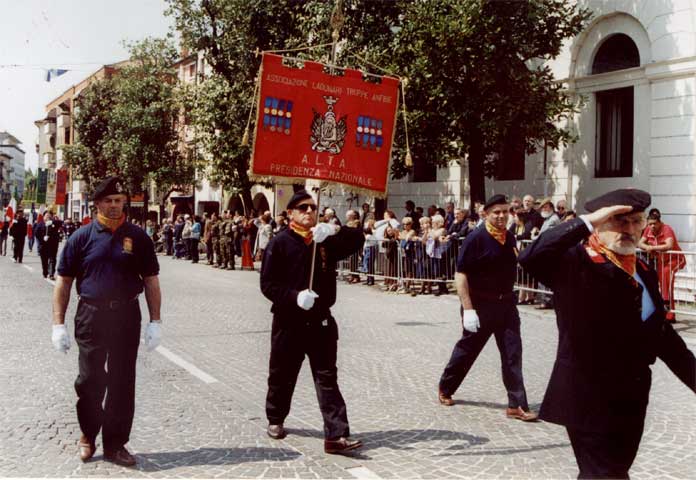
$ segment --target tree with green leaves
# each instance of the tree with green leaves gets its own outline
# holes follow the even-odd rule
[[[147,39],[129,45],[130,62],[111,78],[94,82],[80,95],[75,115],[76,145],[64,147],[66,161],[76,174],[85,180],[91,189],[95,182],[109,174],[119,174],[132,193],[144,193],[147,206],[149,187],[153,182],[160,192],[166,192],[164,197],[173,190],[186,188],[194,183],[195,163],[191,152],[182,146],[179,128],[180,106],[175,97],[176,79],[173,65],[177,57],[176,50],[169,39]]]

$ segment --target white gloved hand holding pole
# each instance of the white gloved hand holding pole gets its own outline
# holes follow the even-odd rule
[[[308,289],[300,291],[297,297],[297,305],[301,308],[305,310],[310,310],[313,306],[317,297],[318,299],[318,294]]]
[[[336,234],[340,228],[336,225],[331,224],[327,223],[319,223],[314,227],[310,228],[313,234],[313,238],[314,242],[319,243],[323,242],[328,237]]]
[[[148,325],[146,330],[145,337],[145,344],[148,350],[148,351],[152,351],[160,345],[162,337],[161,321],[151,321]]]
[[[463,328],[470,332],[477,332],[480,327],[480,323],[479,318],[475,310],[471,309],[463,310]]]
[[[68,354],[67,353],[70,348],[70,339],[68,334],[66,324],[59,324],[57,325],[53,325],[52,333],[52,337],[51,339],[54,347],[57,351]]]

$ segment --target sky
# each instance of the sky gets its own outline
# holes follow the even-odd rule
[[[46,116],[45,106],[52,100],[104,65],[126,60],[128,54],[122,40],[134,41],[149,37],[163,37],[169,32],[172,20],[164,15],[166,5],[164,0],[0,0],[0,131],[7,131],[19,139],[26,153],[25,166],[35,171],[39,162],[34,145],[39,132],[33,122]],[[46,72],[48,68],[68,69],[68,73],[46,83]]]

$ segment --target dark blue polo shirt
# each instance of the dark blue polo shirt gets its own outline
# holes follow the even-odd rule
[[[485,225],[481,225],[466,237],[460,248],[457,264],[457,271],[466,274],[470,289],[490,293],[499,293],[504,294],[512,292],[516,277],[517,267],[516,241],[510,232],[506,232],[506,241],[503,246],[487,231]]]
[[[127,300],[143,292],[144,277],[159,275],[159,266],[152,241],[141,228],[129,222],[125,223],[113,233],[95,220],[88,225],[77,230],[67,241],[61,255],[58,275],[77,278],[76,290],[81,297],[93,300]]]

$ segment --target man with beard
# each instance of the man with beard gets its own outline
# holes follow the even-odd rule
[[[544,233],[519,256],[519,263],[529,272],[553,290],[559,337],[557,356],[540,413],[543,420],[565,426],[579,467],[579,478],[627,478],[641,440],[651,384],[651,365],[659,357],[682,382],[696,392],[696,359],[669,323],[665,322],[665,313],[656,273],[648,264],[636,258],[635,251],[646,223],[644,211],[652,200],[648,193],[637,189],[622,189],[610,192],[586,203],[585,208],[590,213],[564,223]]]

